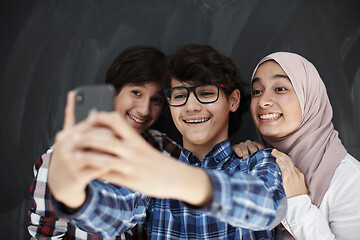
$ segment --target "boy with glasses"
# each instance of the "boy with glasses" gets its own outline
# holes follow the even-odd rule
[[[237,70],[232,61],[209,46],[191,44],[183,46],[167,57],[166,94],[173,120],[183,139],[183,148],[178,160],[164,155],[155,150],[131,129],[121,117],[114,113],[100,113],[92,116],[83,123],[81,131],[77,132],[76,157],[72,164],[80,164],[79,168],[67,167],[70,163],[62,160],[60,156],[53,159],[49,169],[49,185],[52,191],[54,207],[59,216],[66,218],[78,226],[95,233],[105,238],[117,235],[140,223],[147,227],[148,238],[153,239],[272,239],[271,228],[276,226],[284,217],[286,210],[286,200],[279,169],[276,164],[270,150],[261,150],[248,157],[247,161],[238,158],[231,148],[229,140],[229,133],[234,133],[239,125],[239,119],[245,105],[245,92]],[[80,180],[75,187],[69,187],[63,180],[75,177]],[[92,179],[105,180],[123,187],[106,186]]]

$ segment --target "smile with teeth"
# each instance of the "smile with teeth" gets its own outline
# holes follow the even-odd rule
[[[203,118],[202,119],[198,119],[186,120],[182,120],[186,123],[196,124],[206,122],[211,118]]]
[[[275,120],[281,117],[283,115],[279,113],[273,113],[271,114],[267,114],[259,115],[259,118],[262,120]]]
[[[134,116],[129,113],[127,113],[128,116],[137,123],[142,124],[146,122],[148,120],[142,120]]]

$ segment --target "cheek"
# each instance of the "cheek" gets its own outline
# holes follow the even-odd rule
[[[250,107],[251,115],[253,118],[253,120],[255,115],[256,117],[256,108],[258,104],[257,105],[257,100],[253,98],[252,98],[250,103]]]
[[[158,118],[160,115],[162,111],[163,107],[161,106],[153,106],[152,108],[152,112],[151,110],[153,117],[154,120],[158,119]]]
[[[290,120],[291,118],[292,125],[295,129],[296,128],[300,127],[302,120],[302,114],[299,102],[297,98],[295,97],[291,97],[293,98],[284,99],[284,101],[282,101],[282,105],[285,106],[286,106],[286,115]]]
[[[297,127],[300,127],[302,120],[302,114],[301,109],[299,104],[298,103],[295,107],[294,105],[294,118],[296,119],[294,119],[297,123]]]
[[[114,99],[114,105],[115,111],[121,114],[123,114],[131,108],[133,104],[131,98],[118,94]]]
[[[120,112],[124,111],[123,110],[123,106],[126,105],[122,103],[124,103],[122,97],[118,95],[118,97],[117,95],[114,99],[114,105],[115,111]]]
[[[293,117],[300,118],[301,121],[301,115],[302,115],[299,102],[297,98],[292,96],[293,97],[283,98],[278,100],[280,105],[286,108],[287,112],[292,113]]]
[[[178,119],[180,115],[180,107],[170,107],[170,110],[171,116],[175,125],[177,126],[178,124]]]

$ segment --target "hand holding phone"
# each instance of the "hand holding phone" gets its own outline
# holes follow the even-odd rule
[[[89,114],[93,112],[102,111],[114,111],[114,98],[115,90],[113,86],[109,84],[96,84],[94,85],[89,85],[81,86],[75,89],[75,115],[77,123],[87,118]]]

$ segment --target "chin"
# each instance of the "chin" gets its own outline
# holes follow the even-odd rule
[[[277,133],[274,133],[274,131],[266,130],[259,128],[258,129],[259,133],[264,136],[269,137],[276,137]]]
[[[279,138],[284,137],[278,133],[272,133],[266,132],[262,133],[260,132],[261,135],[267,137],[275,138]]]
[[[208,142],[208,139],[206,137],[194,136],[188,136],[187,138],[189,143],[196,145],[199,145],[204,144]]]

